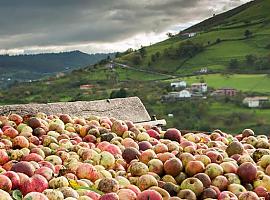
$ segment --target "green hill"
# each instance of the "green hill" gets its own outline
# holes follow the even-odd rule
[[[51,76],[55,74],[60,72],[69,71],[94,64],[99,61],[115,54],[111,53],[111,54],[100,53],[94,54],[88,54],[78,51],[69,51],[71,52],[49,53],[38,54],[28,55],[16,55],[12,56],[8,55],[0,55],[0,88],[15,81],[23,81],[36,80],[46,76]]]
[[[204,67],[213,72],[229,71],[233,70],[237,72],[249,72],[260,71],[268,72],[270,67],[264,67],[269,64],[270,40],[270,0],[256,0],[234,9],[206,20],[183,31],[173,37],[159,43],[138,50],[125,52],[119,55],[116,61],[139,67],[168,73],[187,74],[191,74]],[[247,62],[246,57],[249,55],[256,57],[256,60],[252,63]],[[237,59],[238,63],[237,67],[230,67],[230,63],[232,59]],[[185,34],[193,32],[197,34],[189,39]],[[187,56],[181,52],[188,52]],[[197,50],[199,46],[201,49]]]

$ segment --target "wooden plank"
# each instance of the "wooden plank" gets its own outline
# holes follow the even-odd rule
[[[104,100],[90,101],[65,102],[52,103],[44,104],[26,104],[8,105],[0,106],[0,115],[7,115],[11,113],[16,113],[22,115],[26,115],[30,114],[31,115],[35,114],[39,112],[43,112],[47,114],[58,114],[63,113],[68,114],[72,116],[77,116],[86,117],[91,115],[104,116],[114,117],[118,119],[125,120],[129,120],[135,122],[139,122],[150,121],[151,119],[141,100],[137,97],[130,97],[126,98],[122,98]]]
[[[143,122],[135,123],[135,125],[139,125],[144,126],[144,125],[157,126],[166,126],[166,120],[164,119],[160,119],[162,120],[158,120]]]

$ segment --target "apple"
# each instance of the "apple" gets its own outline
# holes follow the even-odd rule
[[[35,174],[30,178],[25,181],[21,184],[20,189],[23,195],[25,195],[31,192],[38,192],[42,193],[45,189],[48,189],[49,185],[47,179],[42,176],[38,174]]]
[[[4,149],[0,149],[0,165],[3,165],[9,161],[9,157],[7,153]]]
[[[264,197],[265,199],[268,195],[267,189],[266,188],[262,186],[260,186],[256,187],[253,191],[260,197]]]
[[[223,168],[219,165],[216,163],[211,163],[207,165],[205,169],[205,173],[212,179],[213,179],[218,176],[223,174]]]
[[[119,198],[119,200],[136,200],[137,196],[135,192],[134,192],[130,189],[120,189],[117,193],[117,194]]]
[[[12,182],[9,178],[8,176],[0,174],[0,189],[5,191],[8,192],[12,189]]]
[[[239,184],[230,184],[227,189],[238,197],[242,192],[246,192],[247,191],[244,186],[243,186]]]
[[[153,159],[148,162],[148,167],[150,172],[153,172],[159,175],[162,175],[164,170],[163,163],[161,160],[157,159]]]
[[[140,151],[144,151],[148,149],[151,149],[152,148],[152,144],[150,142],[146,141],[142,141],[138,143],[139,149]]]
[[[219,152],[215,151],[209,151],[206,153],[206,157],[207,155],[210,159],[212,163],[216,163],[220,164],[223,160],[223,158],[221,154]]]
[[[225,191],[221,192],[218,196],[218,200],[238,200],[237,196],[233,193],[229,191]]]
[[[140,157],[140,153],[136,148],[132,147],[127,147],[129,148],[125,148],[122,154],[122,156],[128,164],[129,163],[133,160],[136,159],[138,159]]]
[[[111,128],[111,130],[119,136],[122,136],[125,131],[128,131],[128,127],[126,123],[124,121],[120,120],[115,120],[112,125]]]
[[[12,184],[12,188],[13,190],[18,188],[20,185],[20,178],[18,174],[12,171],[7,171],[1,174],[5,176],[6,176],[11,180]]]
[[[212,180],[212,185],[218,187],[220,191],[226,190],[227,186],[228,188],[229,182],[225,176],[220,175],[216,177]]]
[[[228,173],[224,174],[224,175],[227,179],[229,183],[229,184],[233,184],[233,183],[237,184],[241,184],[241,181],[238,175],[234,173]]]
[[[100,180],[98,184],[98,190],[99,190],[105,193],[116,192],[119,190],[119,185],[117,181],[115,179],[111,178],[104,178]]]
[[[206,166],[211,163],[211,159],[206,155],[204,155],[198,154],[194,156],[195,160],[200,161],[205,165],[203,166]]]
[[[181,160],[177,158],[172,158],[168,160],[164,163],[164,169],[165,173],[173,176],[177,176],[182,171],[183,167]]]
[[[228,145],[226,149],[226,151],[229,157],[236,154],[242,154],[244,150],[244,147],[243,146],[240,142],[234,141]]]
[[[237,175],[240,177],[243,182],[247,183],[251,183],[256,179],[257,175],[257,169],[255,165],[249,162],[248,162],[241,164],[238,169],[237,171]]]
[[[210,187],[211,183],[211,179],[210,178],[207,174],[203,173],[197,173],[199,174],[195,174],[194,177],[195,178],[199,179],[203,184],[204,187],[206,188]]]
[[[138,178],[137,186],[141,189],[139,190],[145,190],[151,187],[152,186],[158,186],[158,183],[154,176],[147,174],[145,175],[143,175]]]
[[[244,192],[240,194],[238,199],[241,200],[259,200],[260,199],[255,192],[249,191],[245,192]]]
[[[210,198],[213,199],[217,199],[218,195],[216,191],[212,188],[206,188],[203,190],[202,197],[204,199]]]
[[[146,190],[142,192],[137,196],[137,200],[160,200],[164,199],[162,197],[157,191],[149,189],[150,190]]]
[[[188,189],[192,190],[195,194],[197,196],[199,196],[203,191],[203,187],[204,189],[203,183],[197,178],[188,178],[186,179],[182,182],[180,186],[181,190]]]
[[[156,144],[154,147],[154,148],[155,153],[159,154],[157,153],[163,153],[168,152],[168,148],[167,145],[166,145],[162,143],[158,143],[160,144]]]
[[[147,173],[149,170],[147,165],[141,162],[134,162],[132,163],[131,163],[128,169],[128,171],[130,171],[132,176],[140,176],[146,174],[147,174]]]
[[[199,173],[204,172],[205,168],[204,164],[200,161],[194,160],[196,161],[189,161],[186,166],[185,168],[185,172],[190,176],[192,176]]]
[[[146,164],[151,160],[157,157],[156,153],[151,149],[148,149],[144,151],[140,154],[139,152],[139,160],[145,164]],[[137,155],[136,158],[134,155],[133,159],[128,158],[128,156],[126,156],[126,160],[127,159],[126,161],[129,161],[129,162],[134,159],[137,159]],[[125,159],[123,156],[124,152],[123,151],[122,157]]]
[[[3,130],[3,134],[8,137],[13,139],[14,138],[19,135],[18,131],[14,128],[13,127],[9,127],[9,128]]]
[[[175,141],[179,143],[181,142],[181,132],[178,130],[174,128],[170,128],[169,130],[168,128],[164,135],[164,138],[167,139],[172,140],[170,141]]]
[[[101,152],[100,157],[100,164],[106,168],[107,169],[108,169],[113,167],[115,163],[115,159],[113,155],[110,153],[106,151],[102,151],[104,152]]]
[[[30,177],[34,175],[34,173],[35,169],[33,165],[26,161],[21,161],[17,163],[16,163],[12,166],[11,171],[20,172],[25,174]]]
[[[37,174],[41,175],[47,179],[47,181],[51,180],[52,179],[54,174],[53,170],[47,167],[41,167],[35,171],[35,174]]]
[[[175,155],[174,154],[169,152],[164,152],[166,153],[159,153],[157,154],[157,158],[160,160],[164,163],[168,160],[172,158],[175,158]]]
[[[119,198],[117,194],[113,192],[110,192],[112,193],[108,193],[103,195],[98,199],[101,200],[119,200]]]
[[[177,195],[179,197],[182,199],[195,200],[197,199],[196,195],[192,190],[188,189],[183,189],[179,191]]]
[[[238,165],[232,162],[224,162],[219,165],[223,168],[224,173],[236,173],[238,168]]]
[[[76,171],[76,176],[80,179],[88,179],[92,181],[96,181],[98,178],[98,173],[94,166],[88,163],[80,163]]]

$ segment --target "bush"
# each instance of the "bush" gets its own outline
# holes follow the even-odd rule
[[[234,69],[238,68],[239,64],[239,61],[236,59],[231,59],[229,63],[229,69]]]

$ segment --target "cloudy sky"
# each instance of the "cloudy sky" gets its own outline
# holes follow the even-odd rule
[[[0,54],[6,53],[13,54],[66,51],[79,50],[89,53],[104,52],[123,51],[130,47],[137,48],[143,45],[148,45],[166,39],[166,33],[169,32],[175,33],[210,16],[240,5],[249,0],[0,0]]]

